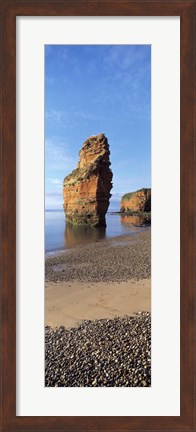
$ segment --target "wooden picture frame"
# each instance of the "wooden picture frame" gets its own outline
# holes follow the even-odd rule
[[[1,155],[2,159],[1,191],[2,201],[2,246],[1,250],[2,278],[2,348],[1,352],[2,368],[2,410],[3,418],[2,427],[3,431],[89,431],[177,431],[194,431],[194,403],[195,399],[194,388],[194,261],[194,195],[195,191],[194,140],[195,135],[194,114],[194,81],[195,75],[194,52],[194,20],[195,4],[194,0],[147,1],[117,0],[67,0],[61,1],[49,0],[2,0],[1,20],[2,34],[2,147]],[[181,111],[180,144],[181,160],[180,164],[181,196],[181,206],[180,255],[181,263],[180,286],[181,316],[180,320],[181,328],[180,340],[181,344],[180,359],[181,363],[180,382],[180,416],[128,417],[89,417],[16,417],[16,261],[16,20],[16,16],[180,16],[181,33],[180,40]]]

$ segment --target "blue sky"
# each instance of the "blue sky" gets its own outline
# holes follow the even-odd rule
[[[103,132],[108,139],[111,153],[110,157],[113,174],[113,187],[110,208],[118,208],[121,196],[125,193],[151,186],[151,51],[150,45],[46,45],[45,49],[45,205],[46,209],[62,208],[62,185],[64,177],[74,169],[79,159],[78,155],[84,141],[90,136]]]

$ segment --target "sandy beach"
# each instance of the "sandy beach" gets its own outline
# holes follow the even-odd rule
[[[45,325],[53,327],[62,325],[67,328],[78,325],[84,319],[91,320],[105,318],[112,318],[119,316],[131,315],[136,312],[141,311],[150,311],[150,228],[131,236],[127,235],[77,247],[46,258],[45,312]]]
[[[151,384],[150,360],[151,320],[150,316],[151,304],[151,228],[146,229],[133,235],[128,235],[106,239],[87,245],[81,245],[69,250],[46,256],[45,275],[45,315],[46,337],[46,372],[45,381],[47,386],[147,386]]]
[[[58,254],[46,257],[45,311],[45,324],[53,327],[62,325],[68,328],[76,325],[83,319],[90,319],[111,318],[118,316],[130,315],[141,310],[150,311],[150,228],[132,235],[116,237],[86,245],[82,245]]]
[[[81,282],[65,283],[67,282],[53,283],[46,282],[45,299],[45,325],[53,327],[58,327],[62,325],[67,328],[74,327],[78,325],[83,320],[92,320],[106,318],[113,318],[117,316],[133,315],[135,313],[141,311],[150,311],[150,278],[137,281],[132,280],[125,282],[110,283],[102,282],[92,284]]]

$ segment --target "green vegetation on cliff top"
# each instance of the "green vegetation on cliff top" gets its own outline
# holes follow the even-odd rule
[[[143,192],[147,193],[147,192],[152,190],[149,188],[143,188],[141,189],[140,189],[136,191],[128,193],[126,193],[126,194],[122,196],[121,200],[128,200],[135,194],[139,192]]]

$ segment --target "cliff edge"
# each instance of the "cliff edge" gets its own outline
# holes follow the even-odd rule
[[[137,191],[128,193],[126,194],[121,198],[120,209],[121,212],[150,212],[151,210],[151,189],[149,188],[144,188]]]

